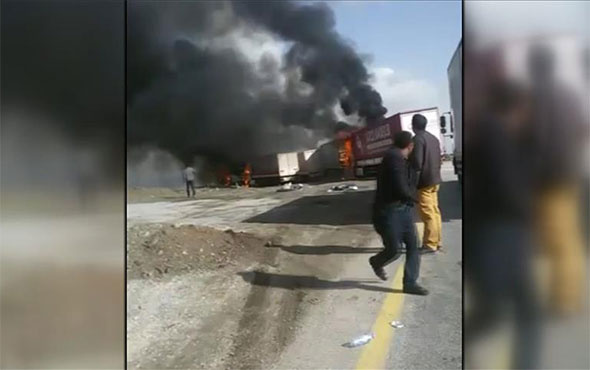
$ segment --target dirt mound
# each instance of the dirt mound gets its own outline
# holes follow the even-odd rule
[[[129,279],[146,278],[155,278],[195,271],[208,271],[264,261],[268,248],[264,248],[266,240],[247,233],[236,233],[232,231],[222,231],[207,227],[200,227],[191,225],[177,226],[153,224],[135,226],[129,229],[127,235],[127,273]]]

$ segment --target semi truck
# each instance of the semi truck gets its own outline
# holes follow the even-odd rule
[[[396,133],[402,130],[412,132],[411,122],[414,114],[423,114],[427,119],[427,123],[426,130],[438,138],[442,148],[443,138],[441,134],[441,130],[439,118],[439,112],[437,107],[401,112],[384,119],[379,125],[364,127],[352,133],[351,136],[353,151],[355,174],[358,177],[370,176],[375,174],[384,154],[393,144],[393,138]]]
[[[323,178],[336,175],[339,176],[343,173],[343,167],[340,158],[344,143],[341,139],[336,139],[324,143],[320,145],[315,149],[304,151],[305,156],[300,156],[301,170],[301,174],[303,178]]]
[[[573,96],[585,97],[584,92],[584,75],[581,55],[583,43],[576,35],[562,34],[549,34],[495,41],[481,50],[473,51],[469,57],[471,71],[466,71],[470,77],[465,82],[470,90],[468,96],[484,94],[489,82],[494,78],[500,78],[519,82],[526,86],[533,82],[529,73],[528,58],[528,52],[531,46],[544,46],[553,52],[556,77],[559,83],[574,92]],[[482,109],[473,99],[470,106],[463,108],[462,95],[463,84],[462,77],[463,68],[462,61],[463,57],[462,40],[453,54],[447,70],[448,74],[450,101],[453,123],[455,146],[453,157],[454,168],[460,182],[463,178],[462,145],[464,133],[469,133],[469,127],[463,127],[463,109],[468,118],[467,125],[471,125],[474,114]],[[579,104],[585,104],[582,99]]]
[[[438,138],[443,152],[444,137],[441,132],[441,121],[437,107],[428,108],[401,112],[384,119],[378,124],[367,126],[351,132],[347,132],[337,139],[327,142],[314,149],[302,151],[272,154],[256,158],[250,161],[251,179],[255,185],[267,185],[292,181],[304,181],[310,178],[331,177],[363,177],[370,176],[375,174],[385,152],[392,147],[394,134],[402,130],[412,132],[411,121],[414,114],[423,114],[427,120],[426,130]]]
[[[450,121],[451,119],[450,127],[453,134],[454,142],[453,159],[452,161],[455,173],[457,176],[460,183],[462,183],[463,176],[462,167],[462,109],[462,42],[461,40],[452,57],[449,65],[447,69],[449,88],[451,114]]]
[[[263,184],[269,184],[278,182],[293,181],[300,170],[299,159],[299,152],[288,152],[286,153],[279,153],[258,157],[250,162],[251,174],[251,178],[254,184],[260,185]]]
[[[250,161],[251,177],[255,184],[260,185],[264,185],[288,182],[294,182],[305,181],[311,178],[317,178],[334,174],[338,174],[343,171],[339,161],[340,140],[334,140],[322,144],[316,148],[308,150],[273,154],[259,157]]]

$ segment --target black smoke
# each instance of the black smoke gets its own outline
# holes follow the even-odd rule
[[[346,115],[357,113],[360,117],[372,120],[383,116],[388,111],[383,107],[381,96],[367,82],[370,77],[360,56],[335,30],[335,22],[333,14],[329,7],[322,3],[306,6],[302,6],[289,1],[263,2],[247,2],[235,1],[235,7],[238,13],[250,21],[262,25],[272,32],[280,35],[282,39],[291,41],[295,43],[287,55],[288,67],[301,68],[303,81],[314,86],[314,96],[321,101],[333,102],[334,96],[344,93],[340,100],[341,107]]]
[[[368,121],[386,114],[380,96],[368,83],[369,75],[361,57],[336,31],[333,13],[325,4],[302,5],[287,1],[249,2],[242,1],[186,2],[182,1],[152,2],[128,2],[127,74],[128,78],[128,142],[130,146],[153,145],[166,150],[186,162],[199,155],[236,161],[272,152],[288,151],[314,146],[319,138],[332,136],[338,121],[333,108],[339,104],[346,115],[356,115]],[[216,41],[228,39],[237,33],[255,38],[263,32],[289,45],[283,56],[283,64],[272,55],[265,55],[259,63],[253,63],[236,48],[225,45],[220,47]]]
[[[10,140],[10,136],[21,129],[32,139],[50,141],[36,130],[40,128],[64,137],[70,147],[104,148],[107,174],[101,176],[118,182],[122,181],[124,151],[125,99],[125,9],[123,3],[114,1],[86,1],[64,0],[60,1],[42,0],[35,1],[3,0],[1,4],[1,94],[1,118],[3,130],[2,140]],[[34,152],[37,148],[31,147],[26,152]],[[37,158],[36,163],[47,158]]]

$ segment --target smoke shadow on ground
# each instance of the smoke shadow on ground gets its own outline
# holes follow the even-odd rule
[[[309,246],[303,245],[281,246],[274,246],[274,245],[270,248],[278,248],[286,252],[301,255],[320,255],[343,254],[369,254],[381,252],[382,248],[366,248],[347,246]]]
[[[148,203],[161,202],[180,203],[194,201],[199,200],[199,198],[190,198],[179,196],[154,196],[149,198],[129,199],[127,201],[128,204],[135,203]]]
[[[371,225],[371,211],[374,198],[374,190],[362,191],[335,193],[323,195],[303,197],[250,218],[242,222],[249,223],[278,224],[325,225],[339,226],[352,225]],[[458,180],[441,183],[438,195],[443,222],[462,219],[462,205],[461,188]],[[417,209],[414,214],[415,222],[421,222]]]
[[[242,222],[250,223],[283,224],[281,223],[308,225],[348,225],[371,224],[371,209],[374,195],[374,191],[358,191],[354,192],[333,193],[326,195],[303,197],[248,219]]]
[[[279,248],[286,252],[301,255],[320,255],[343,254],[373,254],[381,252],[383,249],[382,247],[376,248],[364,248],[345,246],[310,246],[297,245],[293,246],[270,246],[270,248]],[[401,254],[406,254],[406,250],[405,247],[398,251]]]
[[[270,273],[258,271],[252,271],[250,272],[239,272],[238,274],[247,282],[253,285],[293,290],[296,289],[329,290],[358,289],[386,293],[404,293],[399,289],[393,289],[380,286],[370,285],[381,283],[378,281],[370,282],[364,281],[350,280],[332,281],[320,279],[314,276],[292,275],[286,275]]]

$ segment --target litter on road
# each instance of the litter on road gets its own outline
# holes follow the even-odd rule
[[[362,346],[368,343],[373,339],[374,339],[374,334],[370,333],[372,334],[366,334],[354,339],[353,340],[342,345],[344,347],[349,348],[353,348]]]
[[[331,187],[328,191],[329,192],[333,192],[350,191],[354,191],[358,190],[358,186],[354,184],[339,184],[341,185],[336,185]]]
[[[276,190],[279,192],[284,192],[288,191],[299,190],[303,188],[303,185],[301,184],[293,184],[289,182],[289,183],[284,184],[278,189]]]
[[[394,321],[390,322],[390,325],[395,328],[403,328],[404,326],[404,324],[399,321]]]

